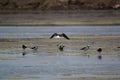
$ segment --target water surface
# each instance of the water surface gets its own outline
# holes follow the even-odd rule
[[[39,27],[31,26],[32,27],[26,26],[28,27],[21,26],[17,27],[19,26],[15,27],[16,26],[12,27],[13,26],[6,27],[8,26],[4,27],[6,26],[2,27],[1,25],[0,30],[0,38],[46,38],[50,36],[54,33],[66,33],[68,35],[115,35],[113,36],[118,35],[116,36],[120,35],[120,26],[79,26],[81,27],[77,26],[61,26],[57,27],[53,26],[39,26],[41,27],[37,26]]]
[[[26,56],[22,56],[22,54],[18,52],[17,54],[7,54],[0,52],[0,80],[64,80],[67,78],[102,78],[105,80],[110,78],[113,79],[120,79],[120,60],[119,53],[120,51],[119,50],[115,53],[112,54],[114,55],[105,55],[101,58],[103,59],[98,59],[97,56],[89,56],[91,57],[79,55],[80,56],[69,56],[61,54],[59,55],[48,55],[47,51],[37,53],[37,54],[32,53],[28,53]],[[50,37],[53,33],[57,32],[58,33],[65,33],[70,36],[71,35],[99,35],[113,36],[117,37],[120,36],[120,26],[79,26],[81,27],[75,26],[61,26],[57,27],[53,26],[49,26],[33,27],[35,26],[27,27],[21,26],[17,27],[9,26],[1,26],[0,29],[0,38],[46,38]]]
[[[88,58],[89,57],[81,56],[75,56],[53,55],[49,56],[39,55],[28,54],[27,56],[22,57],[21,54],[0,54],[1,57],[13,58],[16,60],[0,60],[0,78],[1,80],[6,79],[10,80],[8,79],[27,80],[45,80],[49,79],[50,80],[60,80],[63,78],[74,78],[89,77],[106,78],[104,79],[111,78],[120,78],[120,60],[119,58],[115,58],[115,56],[104,56],[102,60],[97,59],[97,56],[92,56]]]

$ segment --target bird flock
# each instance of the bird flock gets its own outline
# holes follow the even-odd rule
[[[70,38],[64,33],[61,34],[55,33],[50,37],[50,39],[57,38],[64,38],[68,40],[70,40]],[[27,48],[31,48],[29,49],[37,51],[38,50],[38,46],[28,47],[27,46],[23,44],[22,47],[22,49],[25,51],[21,54],[24,56],[26,55],[25,49]],[[61,42],[57,44],[58,50],[61,52],[63,52],[65,48],[65,45]],[[98,59],[100,59],[101,61],[102,57],[102,53],[103,49],[102,48],[98,48],[96,51],[98,52]],[[86,53],[90,48],[90,45],[88,45],[79,49],[84,52],[85,55]],[[119,46],[118,48],[120,48]],[[89,56],[89,55],[88,54],[88,56]]]

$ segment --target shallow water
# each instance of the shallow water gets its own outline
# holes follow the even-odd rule
[[[98,59],[98,57],[97,55],[91,56],[86,56],[79,54],[80,53],[70,49],[64,52],[62,53],[64,54],[55,54],[50,55],[50,53],[47,53],[47,51],[40,52],[36,54],[35,54],[31,52],[24,56],[19,52],[13,52],[21,50],[21,48],[12,48],[12,51],[9,49],[1,50],[4,52],[0,52],[0,80],[64,80],[67,78],[104,78],[105,80],[109,78],[113,79],[113,78],[117,79],[116,78],[120,79],[120,59],[119,54],[120,50],[115,51],[115,53],[108,55],[102,55],[102,59]],[[40,27],[26,27],[22,26],[16,27],[9,26],[9,27],[6,26],[2,27],[1,25],[0,30],[0,38],[49,38],[52,34],[56,32],[61,33],[65,33],[68,35],[105,35],[118,37],[120,34],[120,26],[100,26],[94,27],[96,26],[83,26],[77,27],[73,26],[61,27],[63,26],[55,27],[50,26]],[[18,53],[16,54],[8,54],[6,53],[11,51],[12,53]],[[77,53],[77,55],[73,55],[76,53]]]
[[[116,36],[115,35],[119,36],[120,34],[120,26],[79,26],[81,27],[75,26],[68,26],[66,27],[64,26],[65,27],[61,26],[57,27],[53,26],[42,26],[38,27],[40,26],[36,27],[32,26],[31,27],[27,26],[28,27],[21,26],[17,27],[19,26],[15,27],[16,26],[12,27],[12,26],[7,27],[9,26],[4,26],[2,27],[1,25],[0,30],[0,38],[46,38],[50,37],[53,33],[66,33],[68,35],[112,35]]]
[[[47,56],[38,54],[34,55],[35,54],[29,54],[23,57],[21,54],[0,54],[0,57],[5,58],[10,58],[8,59],[0,60],[0,79],[3,80],[3,79],[7,80],[17,80],[38,80],[59,80],[65,78],[73,78],[90,77],[105,78],[120,78],[120,59],[115,57],[116,56],[110,55],[112,56],[104,55],[103,57],[100,61],[97,57],[98,56],[93,56],[89,57],[85,56],[74,56],[56,55],[51,55]],[[14,60],[9,60],[11,58]]]

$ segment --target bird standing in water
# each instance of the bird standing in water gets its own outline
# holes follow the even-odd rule
[[[89,55],[87,55],[86,51],[89,50],[90,46],[89,45],[87,46],[82,48],[79,50],[83,50],[84,51],[84,55],[89,57]]]
[[[30,49],[37,50],[38,50],[38,46],[35,46]]]
[[[89,50],[90,46],[89,45],[87,46],[82,48],[79,50],[84,50],[85,51]]]
[[[28,46],[22,45],[22,49],[25,50],[27,47]]]
[[[98,51],[100,55],[102,51],[102,48],[98,48],[97,51],[97,53]]]
[[[64,47],[65,47],[62,43],[58,43],[60,44],[57,44],[58,48],[60,51],[64,51]]]
[[[66,47],[64,45],[60,45],[59,48],[60,51],[64,51],[64,47]]]
[[[33,53],[37,53],[38,51],[38,46],[34,46],[34,47],[29,48],[32,49]]]
[[[25,56],[26,54],[26,50],[24,50],[28,47],[24,45],[22,45],[22,49],[23,49],[22,55]]]
[[[98,59],[100,59],[101,61],[102,57],[102,53],[101,55],[102,49],[103,48],[98,48],[97,51],[99,54],[98,55]]]

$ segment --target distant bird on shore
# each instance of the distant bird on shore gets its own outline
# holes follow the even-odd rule
[[[98,55],[98,59],[100,59],[101,61],[102,57],[102,53],[101,55],[102,49],[103,48],[98,48],[97,51],[99,54]]]
[[[68,40],[70,40],[70,39],[66,34],[62,33],[63,34],[54,33],[50,38],[50,39],[55,38],[59,38],[63,37]]]
[[[38,50],[38,46],[33,46],[35,47],[31,47],[31,49],[36,50]]]
[[[57,43],[58,48],[60,51],[64,51],[64,47],[65,47],[63,43],[59,43],[58,45]]]
[[[24,51],[27,47],[28,46],[22,45],[22,49],[24,49]]]
[[[89,45],[87,46],[80,49],[81,50],[85,51],[89,50],[90,46]]]
[[[102,52],[102,48],[98,48],[97,51],[97,52],[101,53]]]
[[[64,51],[64,47],[66,47],[64,45],[60,45],[59,48],[60,51]]]

